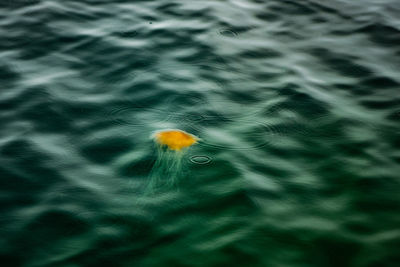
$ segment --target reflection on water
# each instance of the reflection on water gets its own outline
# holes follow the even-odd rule
[[[400,112],[399,76],[400,8],[396,0],[334,1],[323,3],[316,1],[253,1],[249,0],[221,1],[71,1],[65,2],[23,0],[0,2],[0,85],[0,209],[0,258],[3,266],[316,266],[398,266],[400,187],[398,178],[400,158],[398,141]],[[179,129],[200,137],[199,144],[178,152],[156,146],[149,136],[156,130]]]

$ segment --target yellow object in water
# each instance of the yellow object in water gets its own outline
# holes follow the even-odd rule
[[[169,149],[178,151],[186,147],[188,147],[196,143],[199,139],[199,138],[193,135],[188,133],[181,130],[165,130],[163,131],[155,132],[154,137],[156,141],[156,142],[162,145],[166,145]]]

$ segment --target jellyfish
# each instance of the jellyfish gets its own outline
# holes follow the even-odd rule
[[[149,193],[153,193],[165,189],[175,188],[179,180],[184,176],[185,172],[184,156],[189,147],[190,147],[197,143],[200,139],[196,136],[181,130],[175,129],[169,129],[167,130],[158,131],[151,135],[157,147],[157,158],[150,173],[149,182],[146,192]]]
[[[181,130],[163,130],[165,131],[160,131],[156,132],[153,136],[156,142],[161,145],[166,146],[171,150],[179,151],[194,144],[198,142],[199,138],[193,135]]]

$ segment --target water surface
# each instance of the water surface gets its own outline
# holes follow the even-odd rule
[[[276,0],[186,1],[95,1],[5,0],[0,5],[0,257],[2,266],[344,266],[376,267],[398,266],[400,246],[400,138],[400,3],[396,0],[280,1]],[[201,137],[201,143],[188,149],[179,160],[179,169],[163,173],[161,179],[174,179],[174,186],[167,186],[149,194],[142,193],[157,166],[159,153],[150,136],[154,130],[180,129]]]

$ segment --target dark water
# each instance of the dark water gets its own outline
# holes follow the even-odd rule
[[[0,266],[8,266],[369,266],[400,266],[400,4],[399,0],[269,1],[216,1],[75,1],[5,0],[0,3],[0,215]],[[177,128],[199,136],[203,141],[187,150],[171,172],[165,171],[159,179],[175,180],[175,185],[144,195],[143,190],[157,161],[157,149],[149,137],[153,131],[165,128]]]

